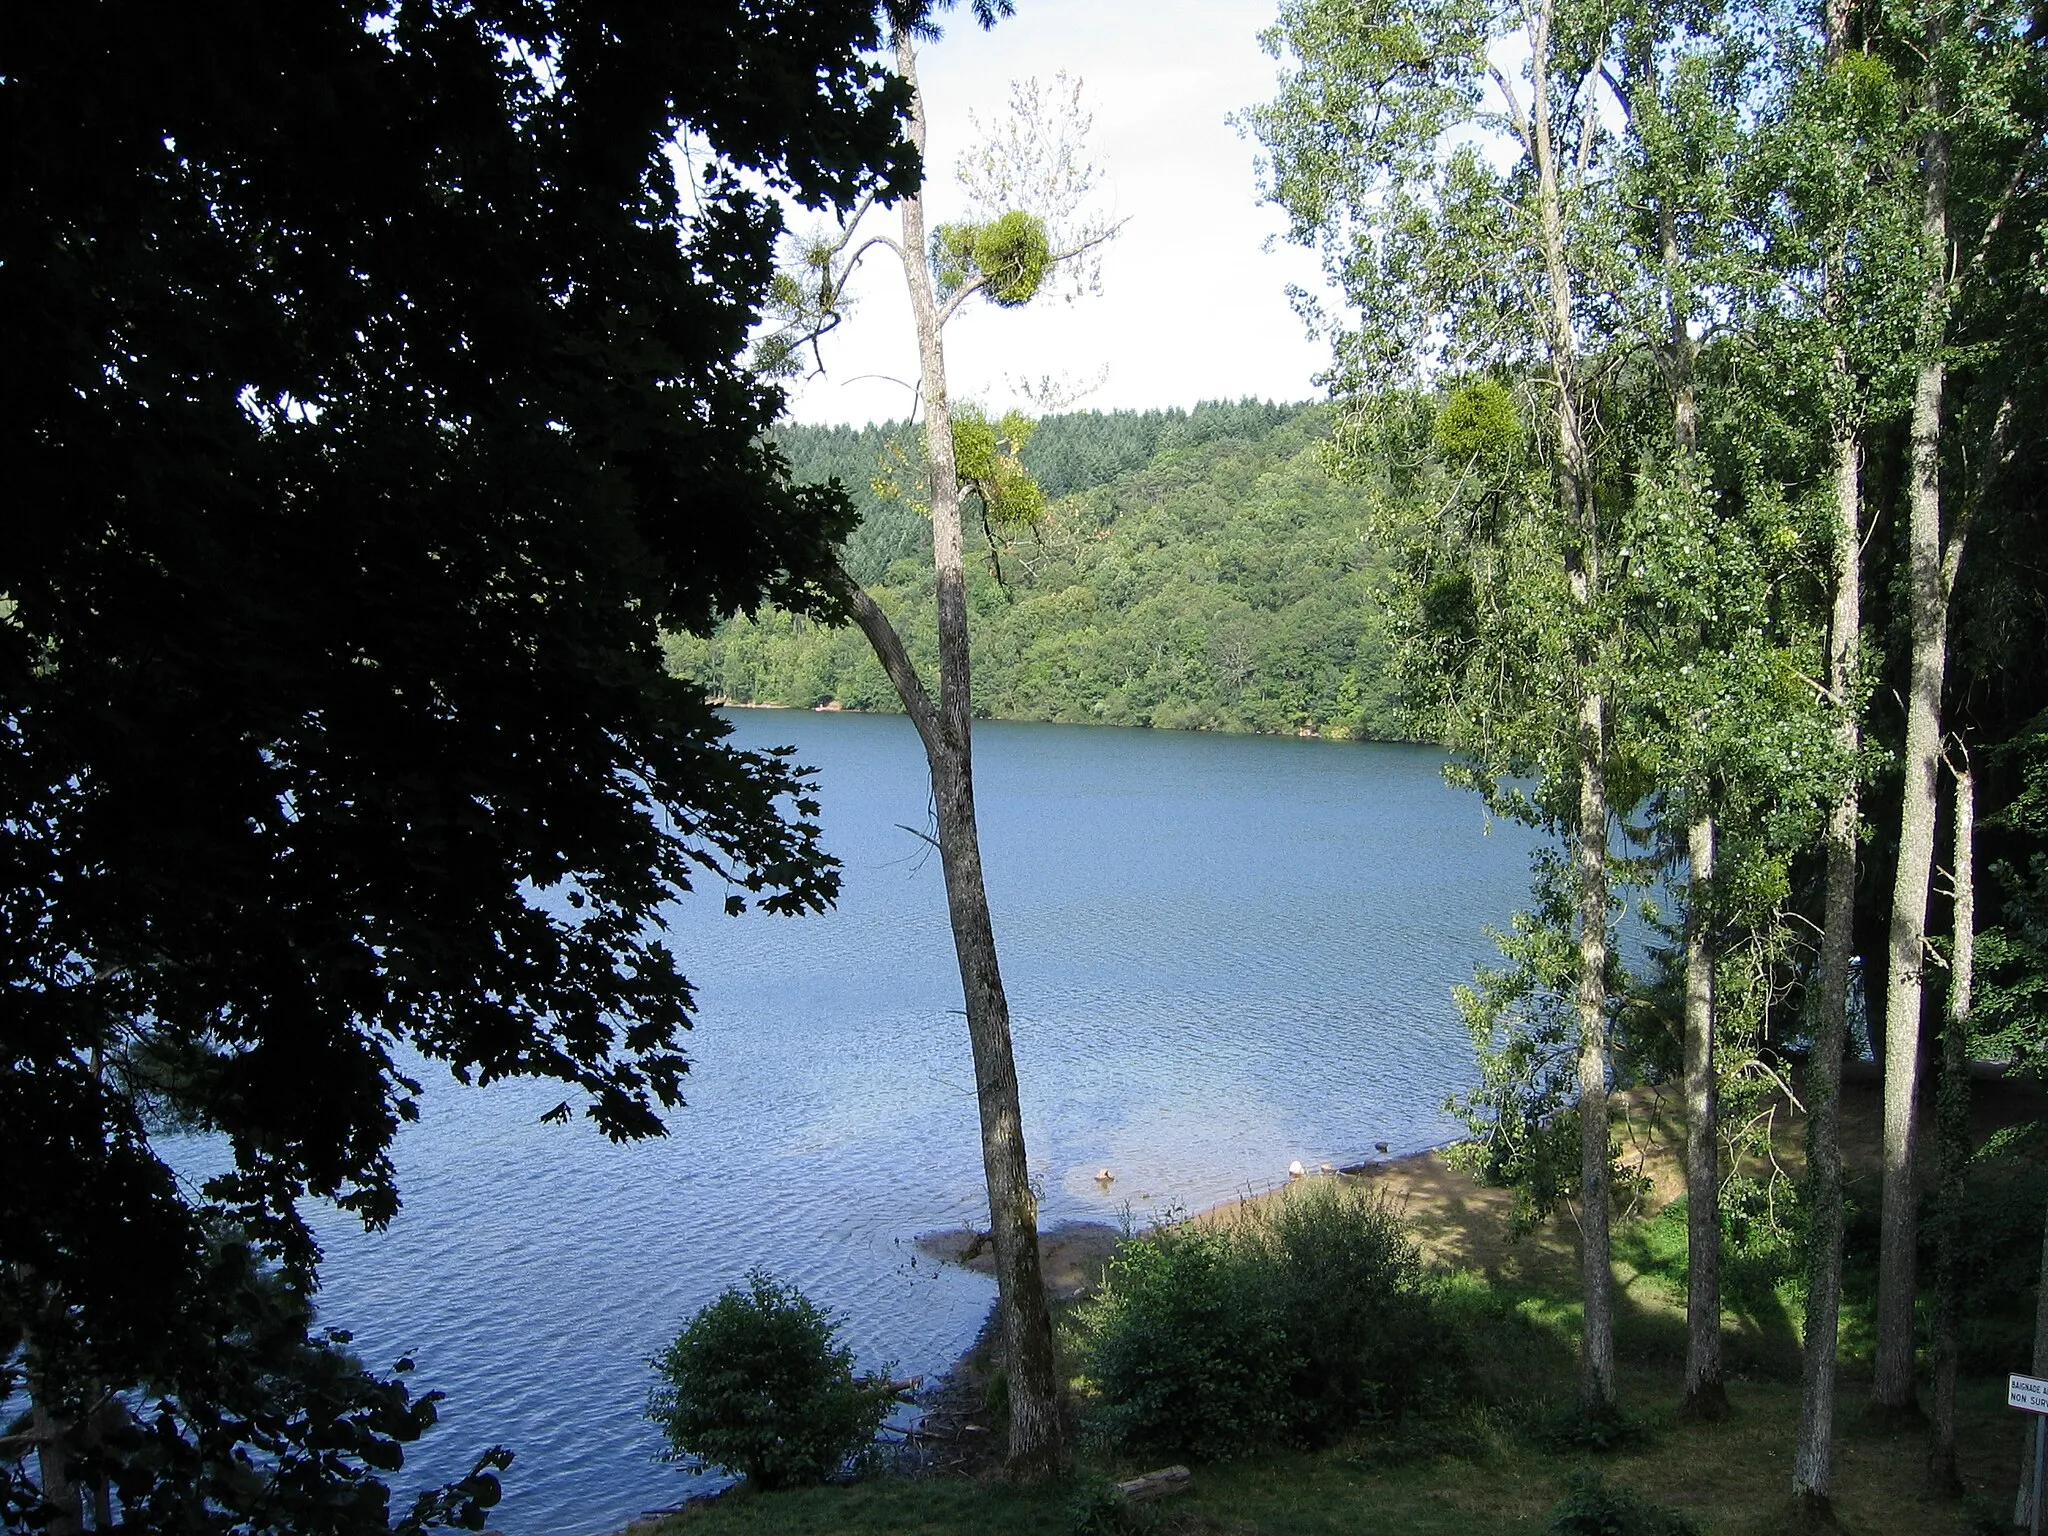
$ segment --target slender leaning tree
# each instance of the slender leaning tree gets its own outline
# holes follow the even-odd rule
[[[977,410],[956,406],[949,388],[944,333],[949,322],[977,297],[1013,309],[1037,298],[1054,272],[1086,274],[1093,253],[1113,230],[1073,223],[1093,181],[1075,83],[1063,79],[1048,93],[1033,82],[1013,91],[1012,115],[960,169],[974,209],[968,222],[929,227],[923,187],[897,200],[898,235],[866,234],[861,208],[831,238],[802,247],[786,286],[788,322],[769,361],[799,356],[836,323],[854,270],[870,250],[894,254],[907,285],[917,345],[926,491],[932,532],[938,637],[937,697],[926,685],[888,614],[842,568],[834,575],[838,592],[875,651],[924,747],[973,1061],[1007,1373],[1010,1431],[1006,1465],[1012,1476],[1037,1477],[1060,1471],[1070,1460],[1069,1436],[1060,1396],[1052,1328],[1041,1272],[1035,1195],[1030,1183],[1008,1004],[985,887],[975,805],[965,503],[972,496],[992,540],[1006,527],[1030,522],[1043,504],[1015,456],[1026,428],[1022,422],[989,423]],[[895,71],[911,92],[910,138],[928,157],[928,128],[917,72],[917,43],[931,28],[905,23],[894,34]]]
[[[1792,405],[1787,436],[1806,438],[1816,535],[1826,550],[1827,636],[1825,664],[1817,674],[1831,725],[1835,776],[1821,839],[1824,865],[1820,944],[1806,1015],[1812,1042],[1805,1066],[1808,1231],[1802,1402],[1793,1471],[1795,1517],[1806,1523],[1828,1523],[1844,1229],[1839,1095],[1853,974],[1866,684],[1863,638],[1864,462],[1874,423],[1899,409],[1911,384],[1912,306],[1902,298],[1916,237],[1898,199],[1882,191],[1900,176],[1897,81],[1858,44],[1864,33],[1853,0],[1829,0],[1817,14],[1783,10],[1776,98],[1766,104],[1740,195],[1760,238],[1761,278],[1740,323],[1754,345],[1758,366]]]

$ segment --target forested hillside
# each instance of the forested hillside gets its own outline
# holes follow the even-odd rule
[[[1052,502],[1041,528],[993,552],[980,540],[972,587],[975,710],[999,718],[1383,738],[1405,734],[1390,692],[1376,587],[1386,569],[1365,533],[1366,492],[1329,476],[1319,449],[1331,423],[1328,407],[1245,402],[1166,411],[1068,413],[1041,421],[1022,457]],[[890,481],[914,494],[913,433],[894,423],[864,428],[785,427],[777,435],[800,481],[837,477],[853,491],[864,521],[847,546],[846,565],[897,623],[921,664],[934,659],[929,527],[913,499],[886,491]],[[727,623],[709,640],[671,638],[670,664],[733,701],[896,711],[898,700],[860,633],[773,612]]]

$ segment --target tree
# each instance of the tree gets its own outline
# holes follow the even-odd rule
[[[815,205],[910,186],[917,160],[899,132],[906,91],[864,56],[879,38],[870,5],[466,5],[413,0],[189,15],[153,6],[54,7],[10,27],[0,74],[9,194],[0,228],[0,462],[17,509],[0,560],[0,1040],[0,1307],[15,1324],[5,1360],[29,1373],[51,1499],[78,1470],[108,1477],[129,1512],[158,1509],[205,1464],[280,1452],[246,1416],[198,1422],[210,1388],[187,1367],[220,1296],[219,1244],[247,1241],[303,1297],[318,1259],[294,1202],[325,1196],[377,1226],[399,1203],[387,1148],[422,1091],[401,1050],[474,1080],[556,1078],[608,1136],[657,1135],[687,1072],[688,981],[660,934],[660,906],[706,879],[735,907],[815,910],[835,891],[802,775],[783,759],[733,750],[701,691],[663,675],[657,626],[699,630],[763,600],[832,613],[832,549],[852,515],[835,493],[793,488],[764,437],[781,397],[738,361],[769,287],[779,216],[759,182]],[[167,1115],[223,1137],[234,1163],[193,1202],[170,1177],[150,1139]],[[88,1415],[96,1406],[142,1428],[141,1387],[173,1406],[137,1438]],[[377,1432],[347,1455],[376,1468],[401,1437]],[[258,1494],[226,1478],[203,1485],[220,1509]],[[342,1476],[326,1453],[296,1465],[317,1482]]]
[[[962,163],[961,176],[975,207],[969,222],[927,229],[922,188],[897,197],[900,238],[862,234],[863,206],[835,232],[799,251],[798,274],[785,282],[791,322],[764,359],[771,367],[811,346],[835,324],[854,270],[868,250],[886,249],[898,257],[911,302],[919,360],[917,398],[923,409],[923,477],[929,500],[937,616],[938,698],[934,701],[887,613],[841,569],[835,585],[887,673],[924,746],[973,1060],[1004,1349],[1010,1423],[1006,1465],[1014,1476],[1037,1477],[1061,1470],[1070,1457],[1051,1323],[1041,1274],[1034,1195],[1029,1176],[1007,999],[985,890],[975,810],[964,496],[975,496],[994,552],[997,531],[1026,527],[1043,510],[1043,496],[1016,458],[1029,426],[1017,417],[992,425],[978,411],[956,407],[949,390],[943,336],[945,325],[973,297],[1014,309],[1036,298],[1050,275],[1086,262],[1111,230],[1072,224],[1094,181],[1081,147],[1088,123],[1078,110],[1078,87],[1063,80],[1047,100],[1034,82],[1013,92],[1013,115],[988,149]],[[897,75],[910,92],[910,137],[923,155],[928,132],[916,76],[919,27],[899,20],[893,37]]]
[[[1757,348],[1759,373],[1778,375],[1790,458],[1807,460],[1805,479],[1824,510],[1817,533],[1829,563],[1826,664],[1819,678],[1832,725],[1838,773],[1821,841],[1820,943],[1807,992],[1809,1047],[1802,1080],[1807,1110],[1805,1203],[1808,1223],[1802,1401],[1793,1475],[1794,1501],[1802,1520],[1828,1522],[1844,1230],[1839,1093],[1855,956],[1866,710],[1870,687],[1864,647],[1865,457],[1874,433],[1902,399],[1908,381],[1899,361],[1910,345],[1910,319],[1902,319],[1898,275],[1910,265],[1911,236],[1886,188],[1897,178],[1896,82],[1857,45],[1852,0],[1832,0],[1817,17],[1785,12],[1778,51],[1786,62],[1775,97],[1765,107],[1742,193],[1766,268],[1742,326]]]
[[[1936,1294],[1933,1320],[1934,1404],[1930,1480],[1942,1493],[1960,1492],[1962,1485],[1956,1463],[1956,1382],[1960,1344],[1960,1249],[1964,1172],[1972,1151],[1969,1074],[1975,939],[1975,786],[1967,760],[1951,758],[1953,788],[1951,885],[1953,925],[1947,961],[1948,983],[1942,1042],[1942,1067],[1937,1104]]]
[[[852,1349],[839,1340],[840,1321],[796,1288],[757,1268],[747,1274],[745,1290],[733,1285],[698,1311],[654,1364],[664,1383],[651,1391],[647,1415],[661,1427],[676,1460],[726,1468],[760,1489],[823,1483],[872,1443],[901,1388],[886,1377],[856,1375]]]
[[[1607,78],[1625,113],[1624,170],[1648,216],[1637,218],[1635,240],[1663,325],[1653,353],[1670,407],[1669,475],[1651,489],[1665,505],[1649,525],[1684,544],[1686,530],[1715,522],[1716,502],[1699,463],[1698,310],[1732,228],[1725,191],[1735,150],[1733,90],[1743,70],[1716,32],[1716,16],[1684,14],[1654,3],[1623,14],[1618,66]],[[1711,602],[1728,594],[1711,586],[1712,599],[1701,605],[1694,587],[1692,624],[1677,623],[1680,658],[1663,675],[1706,686],[1680,689],[1661,720],[1670,760],[1664,780],[1683,815],[1686,866],[1682,1048],[1688,1211],[1688,1347],[1682,1410],[1689,1416],[1713,1420],[1726,1412],[1721,1356],[1719,1113],[1716,1055],[1716,814],[1727,766],[1689,747],[1727,741],[1725,723],[1708,719],[1718,703],[1752,698],[1750,690],[1715,685],[1727,650],[1724,617]],[[1715,557],[1741,548],[1708,536],[1672,563],[1696,581]],[[1689,600],[1676,591],[1659,594],[1678,608],[1650,615],[1642,630],[1654,644]],[[1752,606],[1740,612],[1738,632],[1757,616]]]
[[[1958,12],[1938,2],[1907,18],[1913,29],[1886,39],[1914,80],[1906,126],[1917,139],[1919,226],[1905,579],[1910,634],[1899,841],[1889,927],[1885,1017],[1884,1168],[1874,1411],[1894,1415],[1917,1414],[1914,1390],[1917,1223],[1914,1181],[1928,904],[1932,875],[1952,599],[1974,522],[1990,483],[2014,454],[2014,363],[2005,354],[2014,300],[1996,301],[1990,333],[1978,332],[1981,351],[1963,377],[1969,392],[1955,399],[1954,355],[1969,302],[2034,230],[2025,214],[2041,189],[2036,147],[2042,117],[2035,84],[2037,32],[2020,12]],[[1957,185],[1958,146],[1965,158]]]
[[[1617,209],[1598,92],[1612,18],[1560,0],[1505,11],[1457,0],[1412,5],[1393,0],[1293,0],[1264,40],[1270,52],[1294,55],[1277,100],[1246,117],[1268,155],[1269,195],[1290,213],[1295,239],[1323,245],[1327,267],[1361,318],[1356,329],[1334,324],[1337,387],[1366,397],[1415,381],[1429,370],[1501,370],[1525,382],[1548,486],[1517,534],[1536,537],[1548,565],[1511,602],[1542,608],[1546,634],[1529,635],[1519,705],[1495,699],[1468,712],[1483,733],[1452,740],[1479,757],[1482,778],[1539,776],[1544,816],[1572,842],[1576,917],[1577,1110],[1585,1314],[1580,1400],[1589,1411],[1609,1412],[1614,1400],[1609,1192],[1609,768],[1614,756],[1609,654],[1616,507],[1599,474],[1598,372],[1589,362],[1588,318],[1613,298]],[[1491,61],[1496,49],[1526,57],[1516,83]],[[1505,167],[1490,159],[1473,130],[1506,148]],[[1470,576],[1444,571],[1446,601],[1454,584]]]

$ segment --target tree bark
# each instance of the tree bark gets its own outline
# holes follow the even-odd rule
[[[1579,887],[1578,1090],[1581,1142],[1581,1226],[1584,1311],[1580,1405],[1585,1412],[1611,1412],[1616,1399],[1611,1286],[1609,1115],[1607,1080],[1607,857],[1608,809],[1605,781],[1606,699],[1598,681],[1593,611],[1600,589],[1600,546],[1591,469],[1580,405],[1575,337],[1572,327],[1572,290],[1548,78],[1554,0],[1544,0],[1531,19],[1529,142],[1537,170],[1540,237],[1549,290],[1548,347],[1556,385],[1556,491],[1577,545],[1566,557],[1572,597],[1585,631],[1577,646],[1580,676],[1575,737],[1579,788],[1574,860]]]
[[[1831,1474],[1844,1235],[1839,1091],[1847,1037],[1850,980],[1855,951],[1860,736],[1861,500],[1862,447],[1856,386],[1843,336],[1847,326],[1845,288],[1848,223],[1834,228],[1824,270],[1825,312],[1836,334],[1830,361],[1834,483],[1834,589],[1829,630],[1829,688],[1835,714],[1835,743],[1845,777],[1825,831],[1825,905],[1811,1048],[1805,1073],[1808,1230],[1807,1290],[1802,1321],[1802,1397],[1794,1451],[1793,1514],[1803,1523],[1832,1525]],[[1855,0],[1824,0],[1824,64],[1832,72],[1846,51]],[[1854,174],[1839,139],[1834,153],[1836,173],[1846,185]]]
[[[926,749],[951,923],[973,1057],[1009,1400],[1008,1472],[1035,1478],[1057,1473],[1070,1461],[1066,1421],[1062,1412],[1051,1323],[1041,1271],[1034,1193],[1030,1187],[1009,1013],[984,885],[973,789],[971,675],[965,587],[964,540],[940,319],[925,262],[926,236],[921,193],[902,200],[901,251],[918,336],[930,487],[939,637],[939,698],[933,705],[886,616],[842,573],[841,590],[910,713]],[[923,154],[927,134],[912,40],[900,31],[895,41],[898,71],[912,88],[911,137]]]
[[[1971,770],[1965,765],[1956,770],[1954,791],[1953,918],[1948,995],[1943,1034],[1942,1073],[1937,1102],[1937,1153],[1938,1159],[1936,1297],[1933,1337],[1934,1371],[1934,1430],[1929,1479],[1941,1493],[1961,1493],[1962,1486],[1956,1463],[1955,1393],[1959,1346],[1960,1283],[1959,1256],[1965,1172],[1971,1153],[1970,1027],[1974,965],[1974,788]]]
[[[41,1528],[47,1536],[74,1536],[83,1529],[83,1502],[81,1489],[71,1481],[66,1468],[71,1438],[68,1427],[48,1412],[39,1398],[31,1404],[31,1432],[36,1439],[39,1489],[45,1508],[46,1521]]]
[[[1935,827],[1947,618],[1941,527],[1939,459],[1946,377],[1943,347],[1948,288],[1947,251],[1948,139],[1938,120],[1942,104],[1938,79],[1929,86],[1935,122],[1922,143],[1923,259],[1927,265],[1911,426],[1911,481],[1909,501],[1909,606],[1912,632],[1899,855],[1891,909],[1885,1028],[1882,1219],[1873,1413],[1888,1417],[1914,1416],[1916,1209],[1914,1188],[1925,929]]]
[[[1688,1351],[1681,1411],[1686,1417],[1709,1421],[1723,1418],[1728,1408],[1722,1367],[1718,1142],[1718,1091],[1715,1038],[1717,1024],[1713,890],[1716,856],[1716,825],[1711,813],[1696,815],[1687,828],[1691,880],[1687,897],[1683,1067],[1687,1114],[1686,1166],[1688,1199]],[[1671,197],[1666,189],[1658,195],[1658,224],[1667,308],[1667,369],[1673,406],[1674,450],[1688,468],[1697,445],[1696,345],[1690,334],[1690,295]]]
[[[1580,954],[1578,1076],[1581,1141],[1581,1201],[1582,1275],[1585,1307],[1580,1404],[1588,1412],[1611,1412],[1616,1396],[1611,1292],[1610,1171],[1606,1022],[1607,900],[1606,856],[1607,808],[1604,779],[1604,701],[1598,691],[1587,690],[1580,709],[1580,822],[1576,855],[1581,891],[1578,945]]]
[[[1714,1420],[1726,1415],[1727,1402],[1722,1370],[1717,1083],[1714,1047],[1716,954],[1712,908],[1716,831],[1712,816],[1700,816],[1687,829],[1691,876],[1687,905],[1684,1082],[1687,1111],[1686,1160],[1688,1210],[1688,1348],[1682,1412],[1693,1419]]]
[[[1859,795],[1854,763],[1860,744],[1858,685],[1860,666],[1861,447],[1846,409],[1835,432],[1835,587],[1830,625],[1829,686],[1836,710],[1835,741],[1848,773],[1826,829],[1825,909],[1812,1043],[1804,1082],[1807,1104],[1808,1281],[1803,1323],[1802,1397],[1794,1459],[1793,1488],[1796,1511],[1806,1520],[1831,1523],[1831,1460],[1844,1228],[1839,1101],[1854,935]],[[1838,382],[1846,382],[1846,359],[1837,351]]]

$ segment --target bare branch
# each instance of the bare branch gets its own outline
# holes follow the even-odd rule
[[[1576,164],[1577,185],[1583,187],[1589,175],[1598,115],[1592,102],[1588,101],[1581,105],[1581,132]],[[1604,54],[1596,59],[1592,71],[1582,79],[1574,94],[1575,98],[1584,88],[1586,80],[1604,72]]]
[[[1489,63],[1487,67],[1488,74],[1501,94],[1506,107],[1508,125],[1511,132],[1527,153],[1531,148],[1530,131],[1518,98],[1511,83],[1495,64]]]
[[[985,276],[977,275],[963,285],[939,310],[936,321],[937,326],[942,329],[969,297],[986,289],[987,281]]]
[[[943,849],[937,839],[927,832],[903,823],[897,823],[898,828],[907,832],[929,845],[933,849],[943,853]]]
[[[828,583],[847,601],[853,618],[871,644],[927,748],[935,758],[953,749],[943,722],[892,623],[866,591],[836,562],[827,576]]]
[[[1986,224],[1972,258],[1956,278],[1957,286],[1982,275],[1992,246],[2012,203],[2019,193],[2033,165],[2033,145],[2016,162],[2012,175],[2003,189]]]

